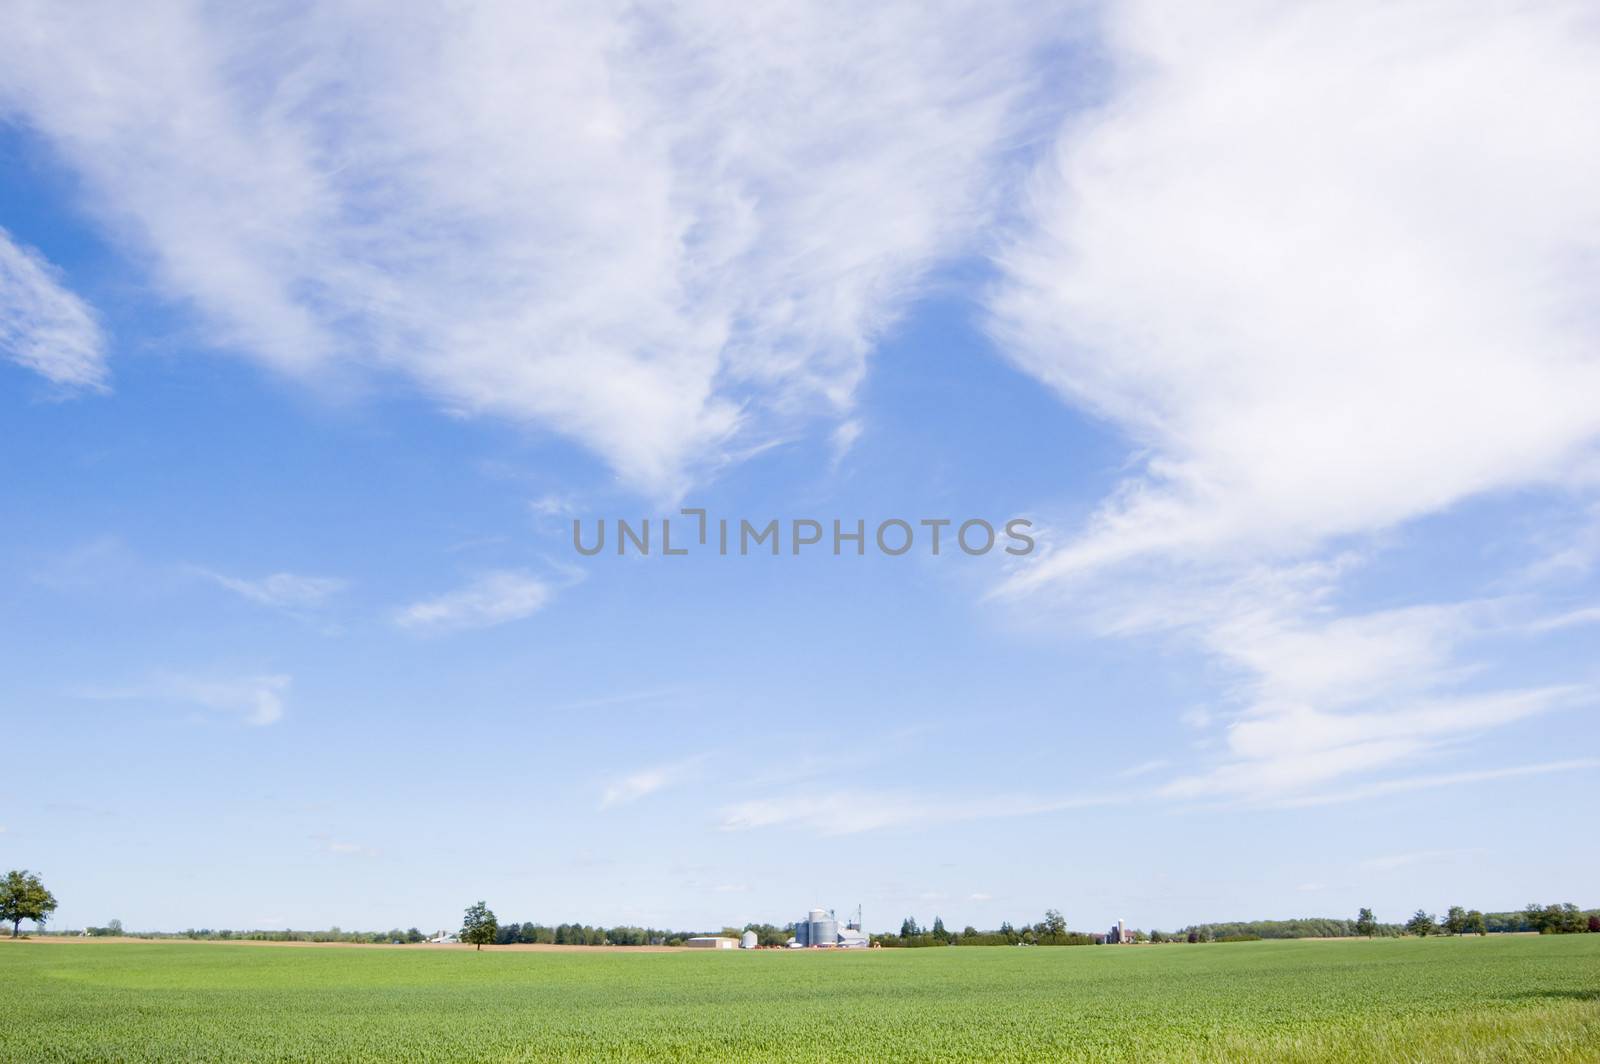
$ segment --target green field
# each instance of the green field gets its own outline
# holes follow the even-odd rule
[[[1218,944],[1200,946],[882,950],[855,954],[430,951],[426,948],[290,948],[197,944],[6,944],[0,945],[0,1059],[8,1061],[340,1060],[471,1061],[620,1060],[734,1061],[993,1060],[1419,1061],[1600,1060],[1600,934],[1538,937]]]

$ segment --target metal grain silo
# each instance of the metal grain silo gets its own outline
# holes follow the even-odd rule
[[[838,922],[832,916],[825,914],[818,916],[814,914],[809,923],[808,942],[813,947],[831,947],[836,945],[838,937]]]
[[[758,937],[756,932],[752,930],[746,930],[741,937],[740,944],[740,948],[745,949],[753,949],[757,948],[758,942]]]

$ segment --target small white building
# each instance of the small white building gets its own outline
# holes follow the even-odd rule
[[[689,938],[684,941],[684,946],[688,948],[707,949],[730,950],[738,948],[739,940],[731,937],[715,936],[698,936]]]
[[[757,949],[759,940],[757,933],[752,930],[746,930],[741,937],[740,944],[740,949]]]

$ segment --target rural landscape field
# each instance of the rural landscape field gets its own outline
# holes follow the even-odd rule
[[[0,0],[0,1064],[766,1062],[1600,1064],[1600,392],[1600,0],[765,0],[376,2],[372,0]]]
[[[1489,938],[1270,942],[1105,949],[988,948],[846,952],[526,952],[158,943],[25,943],[0,945],[0,985],[6,986],[7,1020],[0,1028],[0,1059],[22,1062],[118,1060],[455,1061],[621,1060],[728,1061],[994,1060],[999,1061],[1591,1061],[1600,1058],[1600,936],[1510,936]]]

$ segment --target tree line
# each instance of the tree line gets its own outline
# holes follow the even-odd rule
[[[1095,944],[1104,940],[1105,935],[1070,931],[1065,918],[1058,910],[1049,909],[1041,920],[1032,924],[1014,925],[1006,921],[997,929],[981,931],[969,924],[958,932],[949,930],[937,915],[931,927],[922,927],[913,916],[905,918],[898,933],[876,934],[869,936],[873,944],[889,948],[916,948],[940,946],[1019,945],[1061,946]],[[1130,931],[1140,942],[1147,936],[1142,932]]]
[[[1518,912],[1488,912],[1451,905],[1442,919],[1420,908],[1403,924],[1377,922],[1370,908],[1362,908],[1355,919],[1307,918],[1273,921],[1240,921],[1193,924],[1177,932],[1127,930],[1135,942],[1224,942],[1262,939],[1417,936],[1536,932],[1543,934],[1600,933],[1600,910],[1583,910],[1571,902],[1545,904],[1531,903]],[[577,923],[545,925],[534,922],[500,924],[482,901],[466,909],[460,939],[480,945],[538,944],[600,946],[676,945],[701,933],[625,925],[608,928]],[[1070,931],[1060,911],[1050,908],[1039,922],[1014,926],[1006,921],[998,929],[981,931],[970,925],[956,933],[937,915],[931,927],[922,927],[914,917],[906,917],[898,931],[869,936],[875,945],[904,948],[969,945],[1086,945],[1105,941],[1106,934]],[[136,932],[137,937],[148,938],[415,944],[429,940],[417,927],[379,932],[346,932],[335,926],[327,931],[188,929],[180,933]],[[24,869],[9,871],[0,882],[0,923],[10,923],[13,938],[19,934],[21,921],[30,919],[40,930],[58,903],[36,875]],[[794,933],[795,924],[746,923],[741,929],[725,925],[718,933],[732,937],[755,931],[759,946],[783,946]],[[103,926],[89,927],[85,933],[96,936],[123,936],[122,921],[113,919]]]
[[[1405,931],[1416,936],[1532,932],[1549,934],[1600,933],[1600,910],[1584,911],[1572,902],[1541,905],[1535,901],[1519,912],[1485,913],[1452,905],[1443,919],[1420,909],[1405,924]]]
[[[574,923],[550,926],[532,922],[510,922],[502,924],[482,900],[465,910],[460,936],[460,941],[478,946],[527,944],[590,946],[679,946],[687,939],[704,933],[624,925],[607,928]],[[742,929],[723,927],[719,934],[737,938],[745,931],[756,931],[759,946],[784,945],[793,932],[793,924],[781,929],[767,924],[748,924]]]

